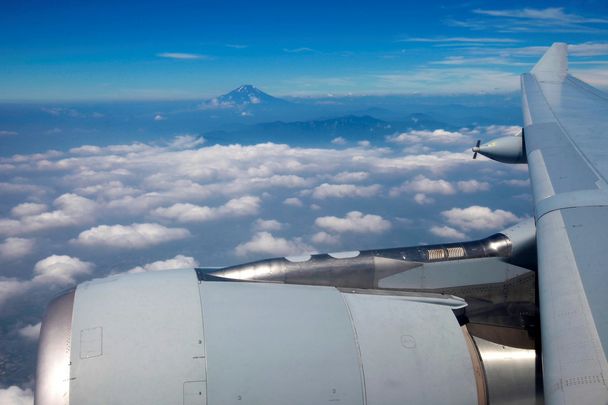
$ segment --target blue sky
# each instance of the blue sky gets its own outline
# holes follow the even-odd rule
[[[274,95],[422,93],[452,93],[517,90],[517,73],[527,70],[549,44],[558,40],[573,44],[573,71],[594,84],[605,85],[608,81],[601,70],[608,56],[608,5],[602,1],[564,2],[507,2],[471,1],[457,4],[430,2],[310,2],[295,4],[288,2],[182,2],[50,2],[15,1],[4,4],[0,19],[0,98],[6,100],[147,99],[201,98],[220,94],[243,83],[252,83]]]

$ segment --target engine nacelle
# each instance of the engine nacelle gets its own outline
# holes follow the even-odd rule
[[[527,158],[525,150],[524,136],[521,134],[517,136],[510,136],[498,138],[473,148],[473,152],[481,154],[489,158],[503,163],[514,164],[523,164],[527,163]]]
[[[483,349],[460,323],[456,315],[466,303],[461,299],[449,295],[347,290],[330,287],[202,280],[193,269],[121,275],[86,282],[50,303],[41,330],[35,404],[39,405],[98,404],[315,404],[329,402],[356,404],[444,403],[481,404],[492,398],[491,378],[484,370],[484,362],[490,358],[498,368],[510,367],[513,354]],[[520,372],[500,381],[501,387],[533,396],[533,383],[528,374]],[[525,370],[534,370],[534,351],[525,350],[526,355],[517,359],[527,359]]]

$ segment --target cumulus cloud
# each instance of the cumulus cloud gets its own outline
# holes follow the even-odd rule
[[[91,273],[94,267],[92,263],[86,262],[74,257],[63,255],[53,255],[37,262],[34,267],[35,276],[33,282],[46,283],[60,285],[65,285],[74,284],[77,276],[85,275]]]
[[[70,193],[66,193],[54,200],[53,204],[57,209],[53,211],[37,213],[33,213],[29,215],[24,214],[28,211],[32,212],[32,205],[27,206],[22,204],[13,208],[12,213],[18,215],[18,219],[4,218],[0,219],[0,234],[9,235],[18,235],[55,228],[73,226],[89,223],[94,219],[96,206],[95,202],[86,198]],[[33,209],[34,212],[41,207],[37,205]]]
[[[493,210],[487,207],[474,205],[467,208],[454,208],[441,212],[442,216],[447,220],[449,224],[453,225],[465,231],[470,230],[491,230],[498,229],[519,221],[522,219],[511,212],[500,209]]]
[[[414,201],[418,204],[421,205],[425,205],[432,204],[436,201],[431,197],[430,197],[423,193],[416,193],[414,197]]]
[[[282,230],[285,226],[285,224],[273,219],[269,220],[257,219],[254,224],[254,228],[259,231],[278,231]]]
[[[178,203],[166,208],[161,207],[154,210],[153,214],[160,217],[175,220],[179,222],[201,222],[229,217],[237,217],[257,214],[260,206],[260,198],[251,196],[245,196],[240,198],[232,199],[222,206],[214,207],[200,206],[188,203]]]
[[[0,257],[4,259],[10,260],[20,258],[30,254],[33,250],[36,242],[32,239],[21,238],[15,237],[9,237],[2,243],[0,243]]]
[[[297,207],[302,207],[303,205],[302,201],[299,199],[295,197],[291,197],[287,198],[282,202],[286,205]]]
[[[261,254],[277,256],[295,255],[314,251],[314,249],[302,242],[300,238],[290,240],[283,238],[275,237],[269,232],[258,232],[253,235],[252,239],[244,243],[239,244],[235,249],[235,253],[240,256],[245,256],[251,254]]]
[[[44,204],[38,203],[31,203],[27,202],[18,205],[12,208],[11,211],[12,216],[17,217],[22,217],[35,215],[40,214],[46,211],[48,207]]]
[[[433,234],[444,238],[451,239],[462,240],[467,238],[466,234],[448,226],[434,226],[429,230]]]
[[[37,262],[34,267],[34,278],[27,280],[22,280],[15,278],[8,278],[0,277],[0,308],[9,300],[15,297],[23,294],[34,287],[63,286],[74,284],[77,277],[90,274],[94,268],[93,264],[79,259],[79,258],[62,255],[53,255]]]
[[[366,186],[361,186],[350,184],[333,184],[323,183],[315,188],[312,193],[313,198],[319,199],[336,198],[359,197],[370,197],[377,196],[381,189],[381,185],[377,184]]]
[[[133,268],[127,271],[130,273],[139,273],[151,271],[157,271],[177,269],[192,268],[199,266],[199,262],[192,257],[181,255],[176,255],[174,258],[166,260],[157,261]]]
[[[465,181],[460,181],[456,182],[458,190],[467,193],[471,193],[479,191],[486,191],[490,189],[490,185],[488,182],[484,182],[475,180],[467,180]]]
[[[369,173],[361,171],[354,172],[344,171],[332,176],[333,180],[340,182],[354,182],[367,180],[369,177]]]
[[[337,145],[345,145],[347,142],[345,138],[341,137],[337,137],[333,139],[332,139],[331,143]]]
[[[332,235],[324,231],[321,231],[314,234],[311,239],[314,243],[321,245],[334,245],[340,243],[340,239],[338,235]]]
[[[454,194],[456,191],[453,185],[448,181],[441,179],[436,180],[430,179],[422,175],[418,175],[413,180],[404,182],[401,186],[392,188],[389,193],[392,196],[397,196],[403,193],[408,192],[428,194],[438,194],[447,195]]]
[[[30,341],[34,341],[38,340],[40,332],[41,324],[40,322],[36,324],[30,324],[23,327],[18,330],[19,335]]]
[[[412,180],[404,182],[400,186],[391,188],[389,195],[394,197],[406,193],[417,193],[414,198],[419,204],[423,203],[424,197],[428,194],[452,195],[459,191],[467,193],[489,190],[490,186],[489,183],[475,180],[464,180],[453,183],[443,179],[430,179],[423,175],[419,175]]]
[[[97,226],[82,232],[79,235],[73,242],[85,246],[94,247],[98,246],[115,248],[130,249],[141,249],[176,240],[187,238],[190,234],[189,230],[182,228],[170,228],[154,223],[135,223],[130,225],[105,225]]]
[[[396,135],[387,136],[387,141],[400,144],[415,143],[429,143],[450,144],[471,143],[471,137],[459,132],[447,131],[443,129],[438,129],[434,130],[414,130]]]
[[[391,228],[391,223],[378,215],[368,214],[365,215],[358,211],[351,211],[343,218],[332,216],[328,216],[320,217],[315,220],[315,225],[322,228],[339,233],[349,232],[360,233],[383,233]]]
[[[0,403],[10,405],[32,405],[34,400],[34,395],[32,390],[28,388],[23,389],[15,385],[4,388],[0,388]]]

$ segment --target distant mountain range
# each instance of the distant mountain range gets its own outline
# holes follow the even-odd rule
[[[294,141],[307,143],[326,142],[336,137],[343,137],[353,141],[366,139],[371,140],[384,139],[384,136],[409,130],[455,129],[452,125],[436,120],[425,114],[418,113],[408,115],[404,120],[396,121],[386,121],[367,115],[348,115],[324,119],[288,122],[280,121],[266,122],[243,126],[234,130],[213,131],[204,134],[205,138],[212,139],[226,139],[245,140],[262,139],[275,142],[290,142]]]

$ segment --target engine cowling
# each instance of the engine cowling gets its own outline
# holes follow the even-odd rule
[[[443,403],[484,404],[493,393],[482,362],[488,356],[460,323],[457,313],[466,303],[461,299],[447,295],[351,290],[331,287],[201,280],[193,269],[139,274],[126,274],[85,282],[50,304],[42,324],[35,404],[41,405],[178,403],[182,404],[305,404],[335,402],[352,404]],[[520,372],[509,385],[518,392],[533,395],[533,384]],[[491,357],[499,367],[510,367],[510,358],[493,349]],[[534,367],[534,351],[526,350],[530,358],[527,368]]]
[[[523,164],[527,163],[527,159],[525,149],[524,136],[521,134],[517,136],[510,136],[498,138],[481,145],[473,147],[472,151],[483,155],[489,158],[503,163],[514,164]]]

